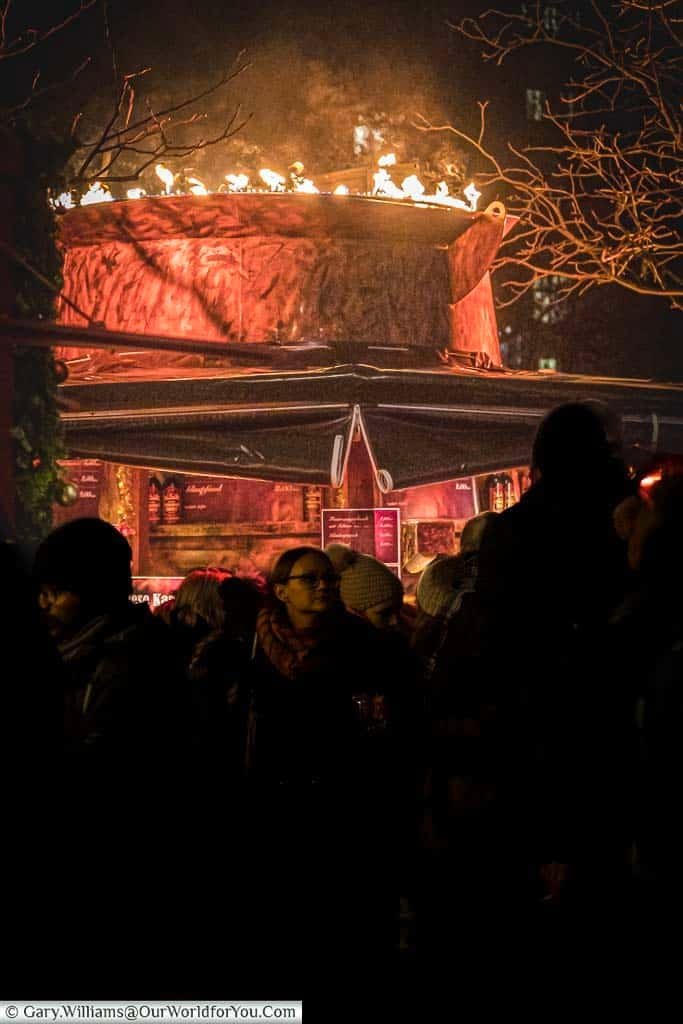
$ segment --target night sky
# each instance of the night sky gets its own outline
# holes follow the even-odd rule
[[[188,82],[205,82],[244,50],[254,67],[235,91],[245,110],[260,115],[264,96],[272,103],[287,101],[295,108],[310,85],[310,64],[324,65],[332,79],[351,75],[370,100],[411,109],[417,101],[430,100],[424,112],[434,115],[464,113],[480,98],[481,68],[475,44],[463,45],[445,25],[449,11],[453,18],[473,12],[477,4],[435,4],[424,7],[403,0],[378,4],[297,4],[290,0],[264,3],[170,0],[107,0],[110,26],[120,68],[128,72],[148,65],[153,69],[145,82],[145,91],[172,94]],[[65,74],[86,56],[92,57],[92,66],[59,99],[68,107],[106,91],[110,60],[105,44],[101,3],[59,36],[59,44],[47,46],[27,64],[42,66],[44,74]],[[44,24],[75,5],[64,0],[49,4],[24,0],[15,3],[15,23]],[[285,84],[286,96],[278,93]]]

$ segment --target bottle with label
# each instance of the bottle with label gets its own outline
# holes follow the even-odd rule
[[[304,516],[305,521],[316,524],[320,524],[322,497],[321,488],[316,486],[305,486],[303,490]]]
[[[158,525],[161,521],[161,511],[162,489],[160,481],[154,476],[149,479],[148,494],[148,519],[151,526]]]
[[[505,509],[505,486],[503,478],[496,473],[488,478],[487,484],[488,500],[488,507],[490,511],[501,512]]]
[[[181,520],[182,504],[181,489],[179,483],[173,478],[169,478],[165,483],[162,489],[162,507],[161,516],[163,524],[168,525],[178,524]]]
[[[521,494],[525,493],[532,485],[531,470],[525,470],[520,473],[520,490]]]
[[[516,503],[515,489],[513,479],[509,474],[505,473],[502,477],[504,488],[504,498],[505,508],[509,508]]]

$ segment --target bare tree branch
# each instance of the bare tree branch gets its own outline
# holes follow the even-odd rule
[[[250,67],[250,63],[243,63],[243,50],[234,61],[232,67],[223,74],[218,81],[204,90],[172,106],[165,108],[157,113],[158,118],[163,118],[200,101],[231,82]],[[124,129],[131,132],[148,123],[150,117],[146,117]],[[131,79],[152,69],[148,68],[130,75]],[[82,146],[93,146],[95,142],[84,142]]]
[[[177,137],[178,131],[198,124],[206,119],[206,114],[195,112],[184,118],[174,119],[174,115],[192,106],[229,84],[249,67],[240,54],[231,68],[225,71],[215,83],[177,103],[157,111],[146,101],[147,114],[134,120],[136,98],[135,81],[148,72],[149,68],[125,75],[119,74],[118,91],[111,111],[97,138],[82,141],[77,134],[83,115],[75,117],[72,127],[72,136],[76,152],[84,155],[74,174],[73,181],[80,186],[95,180],[118,182],[137,180],[150,165],[164,158],[181,158],[228,140],[245,126],[250,117],[240,120],[240,105],[236,106],[224,127],[217,134],[188,141]],[[115,166],[121,158],[131,156],[144,157],[125,173],[115,173]]]
[[[4,49],[6,36],[6,26],[7,20],[10,10],[12,4],[12,0],[4,0],[2,10],[0,10],[0,53]]]
[[[19,112],[29,107],[31,103],[52,91],[57,90],[66,84],[73,81],[91,62],[91,58],[87,57],[69,74],[67,78],[52,82],[41,88],[37,88],[40,78],[40,71],[35,72],[29,90],[24,98],[0,112],[0,123],[10,120]]]
[[[88,10],[95,7],[99,0],[81,0],[78,8],[46,29],[25,28],[16,38],[10,39],[8,35],[10,14],[21,10],[21,5],[15,8],[12,0],[0,0],[0,70],[6,76],[0,88],[0,124],[5,123],[31,106],[37,99],[75,79],[91,61],[89,57],[84,60],[64,78],[39,87],[41,70],[24,66],[20,60],[17,65],[10,63],[12,58],[18,58],[30,53],[40,45],[48,41],[78,20]],[[22,84],[26,74],[26,85]]]
[[[557,3],[555,22],[546,24],[546,5],[537,1],[516,14],[493,9],[453,27],[485,47],[482,56],[499,64],[524,47],[543,45],[568,54],[581,72],[566,82],[561,111],[546,104],[543,120],[548,140],[536,146],[517,147],[509,143],[507,156],[496,155],[486,144],[486,104],[480,103],[480,129],[476,138],[453,125],[434,124],[419,116],[417,126],[425,131],[450,132],[474,149],[485,165],[479,184],[497,188],[510,213],[520,218],[518,228],[504,240],[496,266],[518,271],[504,278],[505,305],[518,299],[541,277],[561,276],[564,295],[609,283],[640,294],[660,296],[683,309],[683,241],[680,228],[683,199],[683,127],[681,119],[680,82],[683,60],[678,29],[682,23],[682,0],[619,0],[608,8],[602,0],[591,0],[592,17],[580,24]]]
[[[134,90],[131,83],[134,78],[143,75],[151,69],[147,68],[130,75],[123,76],[120,82],[118,95],[115,101],[114,107],[98,139],[93,143],[82,143],[77,145],[78,149],[85,148],[88,152],[76,176],[80,180],[86,179],[86,172],[89,166],[95,159],[103,146],[108,139],[116,123],[122,115],[123,110],[127,109],[127,117],[129,121],[131,105],[134,100]],[[124,122],[124,134],[127,130]]]
[[[168,159],[177,158],[185,158],[201,150],[225,141],[238,133],[250,121],[251,115],[236,123],[240,108],[237,107],[230,120],[220,133],[210,138],[202,138],[196,142],[186,145],[174,145],[164,134],[162,125],[157,133],[161,140],[153,150],[141,150],[135,147],[115,147],[114,155],[103,164],[90,180],[99,180],[109,182],[124,182],[138,180],[145,171],[163,157]],[[149,159],[143,161],[131,172],[119,175],[112,174],[111,170],[118,157],[124,152],[128,153],[149,154]],[[194,119],[189,119],[183,123],[189,124]]]
[[[6,36],[6,23],[12,0],[6,0],[0,21],[0,61],[20,56],[29,52],[65,28],[79,18],[83,13],[97,4],[100,0],[80,0],[79,8],[61,20],[42,32],[33,28],[28,28],[23,35],[8,42]]]
[[[113,42],[108,9],[108,0],[102,0],[102,8],[105,36],[106,43],[110,52],[112,67],[114,89],[116,93],[120,76],[119,75],[118,63],[117,59],[116,50]]]

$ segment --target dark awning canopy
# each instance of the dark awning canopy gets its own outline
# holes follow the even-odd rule
[[[361,410],[368,444],[379,484],[381,491],[407,488],[527,463],[537,422],[528,418],[511,420],[494,415],[440,412],[415,412],[409,409],[381,410],[373,408]]]
[[[344,476],[350,438],[356,426],[362,430],[382,492],[425,484],[527,463],[536,426],[548,410],[561,402],[590,398],[606,401],[622,418],[625,442],[647,451],[683,452],[683,386],[556,375],[433,372],[409,370],[384,370],[362,365],[344,365],[321,370],[191,378],[183,380],[115,382],[67,386],[61,391],[72,411],[64,414],[68,449],[71,455],[175,471],[339,486]]]
[[[546,410],[482,409],[381,407],[362,409],[364,432],[375,470],[378,485],[382,491],[411,487],[528,464],[535,433]],[[649,455],[657,451],[683,454],[683,418],[641,414],[632,414],[622,420],[625,451],[638,449]]]
[[[236,410],[172,414],[169,410],[163,415],[152,419],[134,415],[83,420],[70,424],[66,432],[70,454],[80,457],[97,458],[120,463],[182,472],[327,485],[341,483],[345,455],[350,437],[352,414],[351,406],[336,405],[317,408],[252,411]]]

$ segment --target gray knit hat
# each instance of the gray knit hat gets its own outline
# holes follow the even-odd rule
[[[325,549],[336,570],[340,575],[340,595],[344,604],[355,611],[362,612],[389,601],[402,602],[403,596],[403,587],[399,578],[383,563],[371,556],[360,553],[342,544],[331,544]]]
[[[417,585],[416,598],[419,608],[427,614],[435,617],[442,614],[455,597],[468,577],[467,572],[466,560],[460,555],[438,555],[424,570]]]

